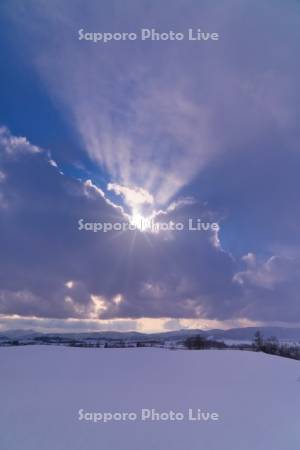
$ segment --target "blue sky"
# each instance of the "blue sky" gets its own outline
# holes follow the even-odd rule
[[[48,329],[135,329],[147,331],[186,327],[225,327],[252,324],[299,324],[300,310],[298,301],[300,258],[298,191],[299,187],[299,18],[299,2],[255,1],[165,1],[163,9],[158,1],[103,2],[57,1],[2,1],[0,25],[0,48],[3,65],[0,87],[1,98],[0,107],[0,205],[1,223],[0,326]],[[115,221],[132,221],[139,216],[176,221],[194,217],[219,223],[219,232],[131,232],[106,234],[79,232],[77,224],[80,217],[89,222],[98,222],[108,217]],[[78,40],[78,29],[95,32],[136,32],[145,27],[163,31],[173,30],[187,34],[189,28],[220,33],[219,41],[112,41],[106,44]]]

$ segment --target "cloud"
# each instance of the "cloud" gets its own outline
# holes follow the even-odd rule
[[[57,167],[48,164],[48,157],[44,152],[23,154],[16,149],[17,158],[11,159],[5,149],[6,142],[2,142],[2,149],[7,156],[1,160],[1,168],[8,176],[5,184],[4,195],[8,200],[8,207],[3,214],[1,224],[1,250],[0,262],[3,267],[0,277],[1,286],[0,309],[2,314],[43,317],[111,320],[117,318],[162,317],[166,316],[187,317],[209,315],[209,310],[225,288],[224,298],[233,296],[236,288],[231,280],[233,274],[232,259],[211,244],[212,233],[191,236],[184,232],[178,234],[175,239],[164,232],[149,236],[142,233],[129,231],[108,236],[103,233],[94,234],[78,230],[78,220],[82,217],[94,223],[106,217],[114,221],[125,221],[126,217],[121,209],[106,200],[104,193],[91,182],[80,182],[61,175]],[[176,215],[185,216],[198,213],[209,216],[210,212],[192,202],[183,201],[164,214],[164,220],[176,220]],[[218,272],[218,284],[213,280]]]
[[[9,156],[13,157],[17,153],[40,153],[42,150],[37,146],[30,144],[25,137],[16,137],[11,134],[7,127],[1,125],[0,130],[0,145]]]
[[[234,279],[237,283],[243,284],[246,282],[256,286],[272,290],[278,285],[289,279],[295,261],[277,256],[272,256],[265,262],[258,264],[254,254],[248,254],[243,259],[247,265],[247,270],[235,274]]]
[[[283,6],[269,2],[262,9],[258,1],[231,1],[224,4],[215,5],[190,1],[167,2],[163,12],[159,2],[133,1],[116,20],[114,6],[90,2],[82,17],[81,1],[74,1],[71,10],[67,1],[44,3],[27,2],[18,14],[8,8],[8,17],[26,39],[28,46],[23,46],[22,50],[35,67],[53,99],[75,129],[85,150],[93,161],[106,170],[112,183],[128,187],[134,186],[151,193],[157,206],[167,206],[176,194],[225,154],[239,150],[244,153],[244,142],[254,143],[275,131],[279,140],[289,130],[290,140],[297,127],[297,94],[299,65],[296,61],[298,34],[295,9],[296,5]],[[87,30],[138,30],[143,27],[183,30],[199,27],[199,16],[203,27],[218,30],[221,37],[220,41],[209,43],[191,42],[187,40],[180,42],[112,42],[107,45],[78,41],[77,30],[83,27]],[[52,37],[45,39],[45,28]],[[284,23],[277,21],[280,16],[285,18]],[[248,17],[248,24],[244,23],[244,17]]]
[[[6,177],[5,173],[4,172],[0,172],[0,184],[2,181],[3,183]]]
[[[230,1],[223,4],[189,1],[167,2],[163,12],[158,2],[133,1],[129,6],[118,6],[124,13],[116,18],[113,4],[100,5],[96,2],[89,3],[82,17],[81,2],[74,0],[71,10],[68,2],[29,2],[7,7],[7,17],[14,30],[9,39],[22,35],[24,59],[35,68],[56,106],[76,132],[82,146],[93,162],[93,172],[104,169],[106,182],[113,189],[107,194],[90,175],[83,183],[62,174],[45,151],[2,128],[0,170],[5,175],[0,184],[1,231],[0,276],[2,314],[65,320],[98,320],[106,321],[139,319],[194,321],[198,323],[240,323],[283,320],[293,322],[298,318],[300,223],[298,194],[300,187],[298,168],[300,163],[298,118],[300,113],[297,5],[282,5],[269,1],[262,7],[259,1]],[[214,221],[220,224],[219,232],[195,233],[117,233],[107,236],[79,231],[76,224],[81,217],[93,223],[105,218],[114,221],[129,220],[124,211],[126,207],[152,207],[156,220],[185,220],[189,217],[200,217],[204,221]],[[84,26],[88,29],[137,29],[142,25],[182,29],[199,25],[199,16],[205,26],[217,29],[222,37],[219,42],[206,45],[194,43],[117,42],[104,46],[76,41],[76,30]],[[125,207],[117,207],[113,200],[118,193]]]
[[[152,195],[144,189],[136,187],[130,187],[124,186],[114,183],[109,183],[107,187],[108,191],[113,191],[115,194],[123,196],[126,204],[130,207],[131,211],[138,211],[145,205],[153,205],[154,201]]]
[[[281,255],[273,255],[265,261],[257,261],[254,255],[248,256],[244,259],[247,269],[236,273],[234,277],[234,281],[243,287],[244,306],[242,314],[250,319],[254,319],[259,317],[261,321],[269,320],[273,321],[280,320],[293,322],[298,320],[300,309],[298,299],[300,272],[300,261],[299,257],[288,257]]]
[[[123,210],[107,200],[103,191],[90,181],[81,182],[61,174],[58,168],[48,163],[48,155],[44,152],[22,152],[16,144],[14,155],[6,151],[6,145],[10,146],[10,140],[1,141],[1,153],[0,170],[7,175],[1,191],[6,202],[6,208],[2,210],[0,228],[1,253],[0,258],[0,315],[7,317],[17,316],[61,320],[94,320],[105,323],[123,320],[170,319],[193,321],[203,325],[233,321],[296,321],[298,316],[297,294],[299,290],[299,254],[294,247],[284,246],[285,239],[280,238],[281,247],[276,246],[276,233],[268,235],[275,251],[266,261],[252,252],[239,259],[224,249],[222,239],[220,245],[214,245],[223,232],[224,214],[194,199],[180,199],[164,211],[157,212],[156,221],[186,221],[191,217],[200,217],[203,222],[220,222],[220,229],[200,232],[183,231],[177,232],[165,231],[153,234],[129,231],[108,233],[94,233],[78,230],[78,221],[81,217],[90,222],[98,222],[106,218],[116,222],[128,220]],[[22,147],[25,141],[12,137]],[[145,321],[143,329],[148,329]]]

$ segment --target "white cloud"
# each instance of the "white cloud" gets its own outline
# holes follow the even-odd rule
[[[0,170],[0,183],[5,181],[6,177],[5,173]]]
[[[54,167],[58,168],[58,166],[56,162],[52,159],[49,159],[49,164]]]
[[[41,153],[42,149],[36,146],[31,144],[25,137],[19,137],[13,136],[10,132],[7,127],[1,125],[0,130],[0,144],[7,154],[12,155],[16,153]]]
[[[124,199],[126,204],[130,207],[132,211],[139,211],[139,208],[145,205],[153,205],[154,201],[153,196],[143,188],[132,186],[134,187],[123,186],[119,184],[115,183],[109,183],[107,187],[108,190],[113,192],[118,195],[122,195]]]
[[[275,288],[279,284],[289,279],[289,269],[292,263],[292,259],[278,256],[272,256],[266,261],[261,263],[257,262],[256,257],[253,253],[249,253],[242,258],[246,264],[247,270],[236,273],[233,280],[241,285],[247,283],[254,286],[271,290]]]

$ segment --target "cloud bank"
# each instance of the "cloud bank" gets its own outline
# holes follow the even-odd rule
[[[99,327],[105,326],[106,321],[148,318],[160,320],[164,318],[185,319],[200,323],[235,321],[295,321],[299,315],[297,296],[299,288],[299,254],[281,254],[260,262],[253,253],[239,259],[234,257],[223,249],[218,242],[216,231],[198,232],[162,232],[155,234],[128,231],[121,233],[116,232],[110,235],[78,231],[78,218],[83,217],[96,222],[104,216],[116,221],[126,220],[123,210],[106,199],[104,194],[91,183],[85,183],[66,177],[52,164],[48,153],[32,145],[24,138],[14,137],[6,128],[1,128],[1,150],[0,169],[4,176],[1,185],[2,202],[0,232],[1,239],[0,312],[4,317],[12,317],[99,321]],[[201,216],[203,220],[218,219],[218,214],[198,202],[182,201],[163,214],[164,218],[175,221],[182,218]]]

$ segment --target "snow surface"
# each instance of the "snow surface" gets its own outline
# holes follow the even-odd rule
[[[0,450],[200,450],[300,450],[300,362],[259,353],[226,350],[188,351],[175,351],[148,348],[132,349],[92,349],[30,346],[22,347],[0,348]],[[78,412],[81,408],[87,411],[99,412],[110,411],[133,411],[138,413],[143,408],[154,408],[160,411],[174,410],[186,413],[189,408],[220,413],[220,421],[192,422],[187,420],[174,422],[125,422],[93,423],[78,420]]]

